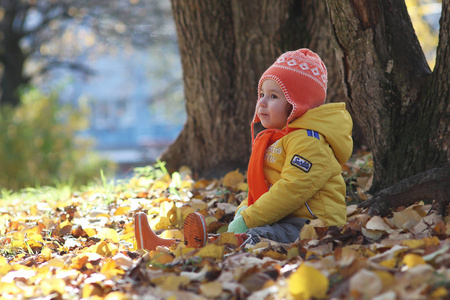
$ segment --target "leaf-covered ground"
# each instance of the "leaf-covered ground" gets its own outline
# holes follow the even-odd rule
[[[297,242],[293,244],[280,244],[267,240],[253,246],[237,247],[234,235],[223,233],[216,241],[201,249],[188,249],[181,243],[170,248],[160,248],[149,253],[135,248],[133,217],[137,211],[147,211],[152,228],[165,237],[182,238],[182,221],[191,211],[198,211],[206,217],[209,232],[213,234],[225,232],[237,206],[246,196],[245,176],[237,172],[228,173],[224,178],[214,180],[192,179],[189,169],[185,168],[169,177],[162,165],[137,169],[134,177],[124,182],[113,184],[104,180],[103,186],[78,193],[49,189],[29,190],[0,199],[0,290],[2,299],[142,299],[307,299],[311,298],[340,299],[448,299],[450,294],[450,218],[438,216],[432,204],[418,203],[410,207],[397,209],[390,218],[371,217],[357,208],[357,203],[371,197],[364,192],[370,186],[371,168],[370,155],[359,154],[346,165],[344,173],[348,187],[348,223],[341,228],[323,226],[320,221],[314,221],[303,229]]]

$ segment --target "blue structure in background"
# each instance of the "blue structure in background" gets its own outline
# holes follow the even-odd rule
[[[92,76],[84,76],[61,70],[54,72],[52,76],[53,80],[66,82],[69,77],[69,83],[64,85],[61,95],[61,102],[76,105],[80,99],[87,100],[91,109],[90,124],[89,128],[79,134],[83,136],[95,139],[96,145],[95,149],[104,157],[116,162],[120,168],[119,172],[124,173],[136,166],[140,166],[152,163],[163,150],[177,137],[183,126],[186,118],[183,95],[181,76],[181,65],[177,54],[167,54],[167,48],[161,58],[147,50],[138,50],[134,49],[131,53],[123,50],[114,55],[103,55],[91,59],[84,57],[79,59],[89,66],[96,74]]]

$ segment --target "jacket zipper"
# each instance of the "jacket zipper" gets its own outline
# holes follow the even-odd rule
[[[313,217],[314,219],[318,219],[318,218],[312,211],[307,203],[305,203],[306,206],[309,212]]]

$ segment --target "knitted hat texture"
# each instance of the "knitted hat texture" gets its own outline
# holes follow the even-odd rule
[[[308,110],[322,105],[326,101],[327,79],[327,71],[326,67],[318,55],[311,50],[303,48],[295,51],[290,51],[283,54],[277,59],[275,63],[266,70],[260,79],[258,86],[258,95],[263,83],[266,79],[273,79],[278,83],[282,90],[286,99],[293,107],[292,111],[288,117],[289,122],[302,115]],[[260,122],[259,117],[255,114],[253,123]]]

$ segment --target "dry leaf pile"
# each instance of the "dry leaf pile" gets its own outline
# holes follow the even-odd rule
[[[193,180],[188,169],[184,168],[172,176],[153,170],[147,174],[142,173],[124,183],[114,186],[106,184],[101,188],[50,201],[45,197],[31,200],[15,199],[1,200],[0,217],[0,283],[1,299],[141,299],[415,299],[450,299],[450,218],[437,215],[431,204],[418,203],[412,206],[398,209],[389,218],[371,217],[351,202],[367,198],[365,191],[370,180],[367,157],[363,156],[348,164],[345,171],[349,189],[348,223],[342,227],[327,227],[318,219],[303,227],[298,242],[291,244],[280,244],[266,239],[256,245],[238,247],[236,238],[225,231],[237,206],[246,196],[245,176],[237,171],[229,173],[221,180]],[[182,222],[190,212],[198,211],[205,216],[209,232],[217,238],[202,249],[186,248],[183,243],[149,252],[136,249],[133,228],[133,215],[139,211],[147,212],[152,229],[165,238],[182,238]]]

